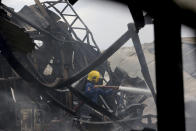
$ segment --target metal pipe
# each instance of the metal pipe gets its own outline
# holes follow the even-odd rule
[[[156,105],[156,95],[155,91],[150,75],[146,61],[143,51],[139,37],[135,27],[134,23],[132,23],[128,25],[129,29],[130,30],[133,37],[132,38],[133,44],[135,48],[137,56],[138,56],[138,59],[141,67],[141,71],[146,82],[148,86],[152,93],[155,103]]]

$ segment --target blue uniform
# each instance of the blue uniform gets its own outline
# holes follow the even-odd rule
[[[94,102],[97,103],[99,95],[104,95],[109,94],[112,90],[113,89],[102,90],[104,89],[98,88],[94,88],[94,86],[95,84],[91,82],[88,81],[86,84],[85,89],[85,95],[89,98]]]

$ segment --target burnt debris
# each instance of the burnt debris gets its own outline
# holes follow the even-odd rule
[[[107,59],[117,51],[124,43],[130,39],[134,39],[138,32],[135,28],[135,24],[129,24],[128,29],[120,38],[105,51],[101,53],[99,48],[95,41],[91,32],[74,10],[72,6],[76,1],[69,1],[61,0],[59,1],[52,1],[40,3],[38,0],[35,5],[25,6],[18,12],[13,12],[15,11],[1,3],[1,12],[0,39],[0,48],[1,52],[0,59],[0,83],[0,96],[3,103],[0,108],[1,121],[0,122],[0,128],[4,130],[16,130],[20,131],[27,130],[33,131],[44,130],[56,130],[60,131],[70,127],[70,130],[81,130],[92,129],[98,126],[101,131],[104,128],[109,130],[118,129],[128,130],[133,129],[137,126],[143,128],[147,126],[156,129],[156,123],[153,124],[151,119],[157,116],[148,115],[150,117],[143,116],[143,112],[145,105],[141,103],[149,97],[143,95],[132,95],[126,92],[120,91],[113,91],[112,96],[102,96],[99,100],[99,104],[96,104],[85,96],[82,89],[85,83],[86,75],[93,69],[98,70],[103,77],[99,84],[113,85],[117,86],[125,84],[145,88],[150,88],[155,99],[154,86],[150,83],[151,79],[149,75],[145,75],[145,81],[138,77],[134,78],[128,76],[125,72],[118,68],[113,72],[110,67]],[[90,116],[81,117],[75,107],[82,103],[94,114]],[[141,56],[141,49],[138,57],[141,63],[143,73],[149,74],[147,66],[142,64],[145,60],[144,56]],[[78,35],[76,30],[83,30],[87,33],[82,37]],[[76,27],[72,25],[78,20],[84,27]],[[76,17],[72,22],[68,21],[65,16],[71,16]],[[68,7],[72,10],[73,14],[64,14]],[[142,123],[142,118],[148,118],[149,124]],[[109,74],[109,82],[104,79],[106,71]],[[62,3],[63,9],[60,10],[55,6]],[[139,24],[137,29],[143,28]],[[135,46],[140,45],[138,41]]]

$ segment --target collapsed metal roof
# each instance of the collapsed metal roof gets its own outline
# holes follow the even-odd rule
[[[1,7],[12,16],[2,19],[3,25],[1,28],[1,35],[3,36],[1,39],[2,46],[1,47],[1,53],[6,59],[11,67],[18,75],[14,74],[14,77],[23,79],[29,84],[28,88],[35,92],[31,92],[27,93],[32,100],[39,103],[36,99],[39,96],[45,97],[45,101],[50,100],[53,106],[57,106],[76,117],[77,115],[72,108],[73,100],[66,95],[63,95],[62,92],[66,92],[66,88],[73,95],[84,102],[89,106],[107,117],[124,128],[130,129],[134,125],[128,125],[127,121],[132,121],[131,118],[124,120],[126,115],[118,116],[104,108],[94,103],[84,96],[79,89],[82,85],[82,81],[90,70],[97,69],[102,74],[103,78],[102,83],[104,80],[107,85],[115,85],[119,86],[122,82],[123,79],[127,79],[129,84],[137,86],[142,85],[151,89],[155,101],[155,94],[156,96],[153,86],[141,46],[137,32],[137,30],[133,24],[128,24],[128,31],[120,37],[117,41],[108,48],[105,52],[101,53],[95,41],[91,32],[74,10],[69,2],[60,0],[62,1],[51,1],[40,3],[37,0],[36,5],[25,6],[17,13],[4,5]],[[113,72],[106,60],[124,44],[124,43],[131,38],[134,40],[135,44],[134,44],[140,63],[145,80],[145,82],[139,78],[132,78],[118,68]],[[118,107],[119,103],[115,103],[118,96],[116,92],[111,98],[108,98],[109,106],[113,107],[113,111],[123,107]],[[142,110],[144,109],[144,105],[141,103],[147,98],[144,94],[143,96],[135,96],[134,102],[137,104],[133,110],[137,107]],[[76,30],[81,30],[85,31],[85,35],[83,36],[78,35]],[[109,81],[105,81],[104,77],[105,72],[108,72],[109,76]],[[49,66],[52,71],[45,76],[44,72]],[[66,14],[64,13],[69,6],[73,14]],[[70,16],[74,17],[73,21],[67,21],[66,16]],[[81,23],[82,27],[78,27],[74,24],[77,20]],[[60,10],[55,6],[59,4],[63,4],[62,10]],[[10,30],[5,33],[5,26],[9,26]],[[128,101],[127,106],[129,106],[129,94],[125,93]],[[9,45],[6,44],[6,39],[10,39]],[[109,122],[98,122],[98,124],[106,124]],[[22,50],[18,43],[23,44],[23,48]],[[75,87],[71,84],[78,82]],[[139,119],[143,117],[141,113]],[[18,33],[13,32],[15,29]],[[13,37],[13,33],[15,33],[15,37]],[[67,99],[65,104],[64,99]],[[22,37],[26,38],[26,39],[20,38]]]

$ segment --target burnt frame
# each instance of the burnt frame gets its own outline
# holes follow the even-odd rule
[[[155,32],[155,54],[156,66],[157,96],[158,126],[158,130],[172,130],[178,127],[182,129],[180,130],[185,130],[184,106],[183,87],[182,62],[181,40],[180,35],[180,24],[184,24],[193,28],[196,29],[195,22],[194,17],[195,19],[196,14],[189,10],[185,10],[178,7],[177,5],[170,1],[159,2],[159,3],[153,0],[147,2],[139,0],[134,2],[141,7],[141,9],[146,11],[154,18]],[[169,50],[165,44],[169,41],[164,37],[166,33],[170,42],[170,47]],[[143,26],[141,23],[140,26],[135,25],[139,28]],[[165,50],[167,50],[167,54],[164,53]],[[179,19],[182,16],[183,20]],[[169,119],[168,116],[173,116]],[[138,22],[134,19],[136,24]],[[132,15],[134,14],[132,10]],[[164,77],[167,75],[167,78]],[[127,3],[129,7],[129,3]],[[160,108],[164,107],[164,109]],[[170,73],[170,75],[167,74]]]

